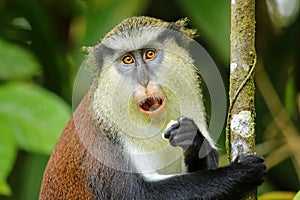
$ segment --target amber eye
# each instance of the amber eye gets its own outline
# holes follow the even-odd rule
[[[122,58],[122,62],[127,65],[134,63],[134,58],[130,55],[126,55]]]
[[[153,59],[156,55],[156,51],[152,49],[150,49],[146,51],[144,55],[145,60],[149,60]]]

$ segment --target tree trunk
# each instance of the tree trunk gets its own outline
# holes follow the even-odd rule
[[[254,95],[255,91],[254,80],[254,69],[256,60],[255,43],[255,0],[231,0],[231,50],[230,73],[230,83],[229,94],[230,102],[228,114],[226,134],[227,152],[230,160],[234,159],[238,154],[245,153],[255,153],[255,118]],[[256,199],[256,191],[252,191],[245,199]]]

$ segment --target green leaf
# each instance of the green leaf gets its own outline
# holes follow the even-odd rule
[[[200,38],[203,38],[208,41],[213,50],[217,53],[218,57],[225,63],[229,61],[230,49],[230,1],[208,0],[177,0],[178,3],[187,14],[190,19],[192,23],[197,25],[199,30]]]
[[[19,147],[30,152],[40,153],[48,155],[50,154],[57,140],[71,115],[71,108],[62,100],[57,96],[36,85],[30,84],[13,83],[0,86],[0,121],[6,122],[12,130],[17,140]]]
[[[11,190],[8,184],[5,182],[1,180],[0,181],[0,195],[9,196],[11,195]]]
[[[16,158],[17,149],[14,136],[9,126],[1,121],[0,122],[0,131],[1,129],[0,138],[0,164],[1,162],[0,169],[0,195],[8,195],[12,194],[10,188],[6,182],[6,180],[10,172],[11,171]]]
[[[261,196],[259,196],[258,200],[289,200],[293,199],[293,198],[295,194],[296,193],[285,191],[271,191],[273,192],[269,192]]]
[[[293,200],[300,200],[300,190],[296,195]]]
[[[0,80],[25,80],[33,77],[34,76],[39,75],[41,72],[39,64],[33,55],[28,51],[24,49],[17,45],[7,42],[3,40],[0,40],[0,61],[1,59],[0,66]]]

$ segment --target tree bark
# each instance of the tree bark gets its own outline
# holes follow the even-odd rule
[[[255,92],[254,77],[254,69],[256,60],[255,43],[255,0],[231,0],[231,34],[230,38],[231,42],[230,74],[229,91],[230,104],[229,107],[226,132],[227,136],[226,138],[227,152],[230,160],[234,159],[238,154],[245,153],[255,153],[255,115],[254,96]],[[246,199],[256,199],[256,190],[244,198]]]

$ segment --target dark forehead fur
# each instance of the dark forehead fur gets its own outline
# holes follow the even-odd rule
[[[154,27],[169,28],[181,32],[189,37],[194,38],[196,35],[196,30],[186,28],[187,22],[188,24],[188,20],[187,18],[181,19],[175,22],[166,22],[159,19],[153,18],[151,17],[141,16],[139,17],[133,17],[125,19],[122,21],[117,25],[104,37],[102,41],[108,38],[113,35],[118,34],[119,34],[124,31],[132,30],[141,28],[142,27]]]

